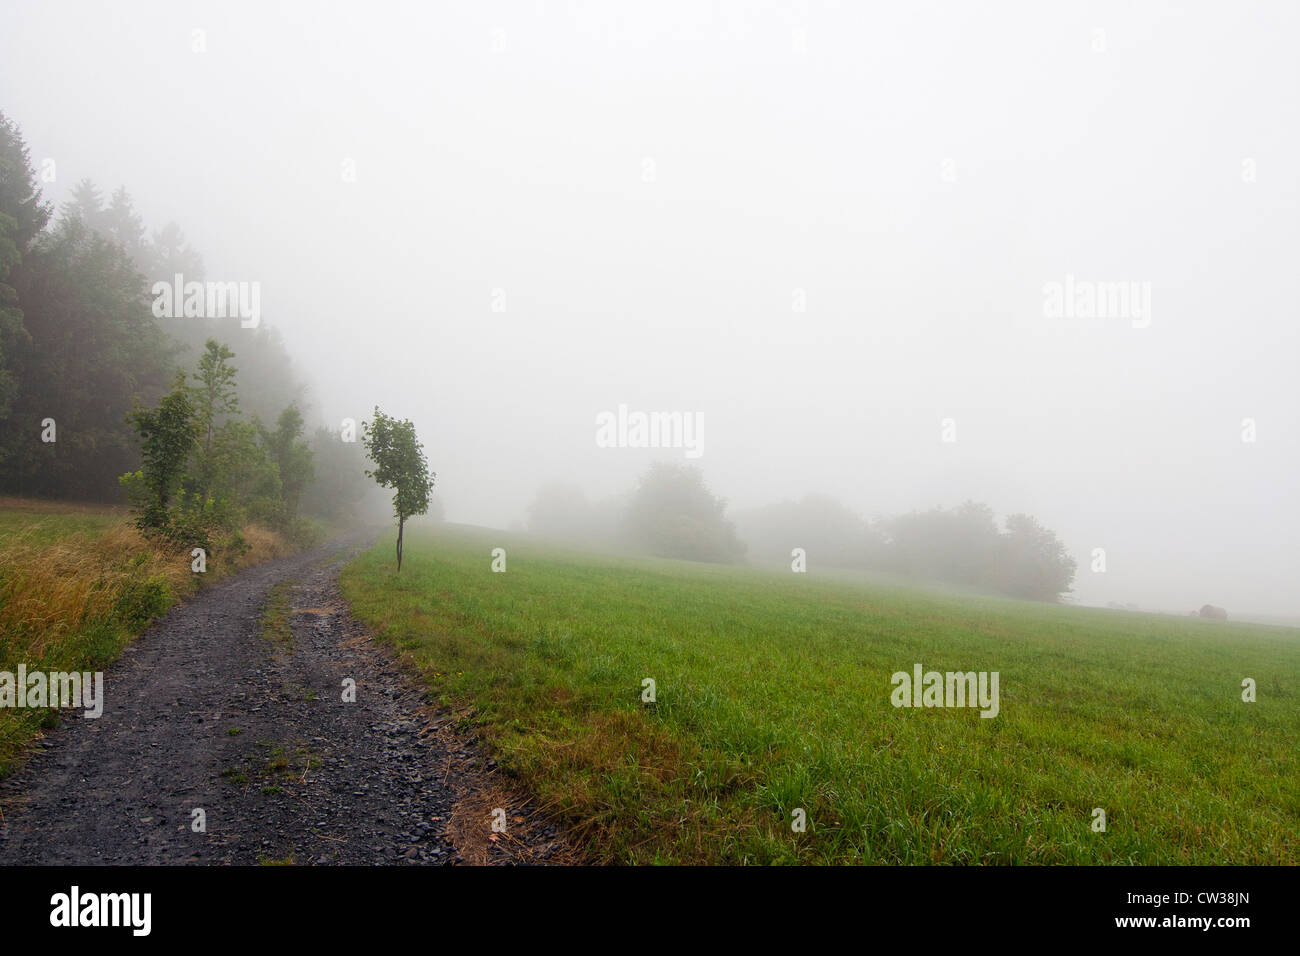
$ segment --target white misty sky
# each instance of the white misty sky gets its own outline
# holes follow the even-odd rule
[[[374,404],[417,422],[452,520],[503,526],[520,517],[543,479],[573,478],[594,498],[624,490],[659,452],[595,447],[595,415],[618,406],[703,414],[707,481],[738,508],[822,490],[868,515],[985,499],[1000,513],[1028,510],[1063,537],[1079,561],[1078,600],[1184,611],[1210,601],[1237,613],[1298,614],[1297,400],[1299,8],[1290,3],[798,3],[508,4],[10,3],[0,13],[0,106],[22,125],[35,159],[57,161],[56,201],[81,177],[128,188],[152,228],[175,218],[205,257],[209,278],[261,282],[264,321],[281,329],[328,422],[365,415]],[[1046,319],[1043,286],[1066,278],[1151,283],[1151,323]],[[1107,574],[1089,572],[1091,548],[1107,549]],[[957,442],[941,443],[941,419],[956,421]],[[1241,442],[1241,422],[1256,419],[1258,441]],[[192,51],[192,30],[205,30],[206,53]],[[805,290],[807,311],[792,312],[794,289]],[[505,290],[505,312],[492,312],[493,289]],[[356,161],[356,182],[343,182],[343,160]]]

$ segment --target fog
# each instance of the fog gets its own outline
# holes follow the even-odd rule
[[[654,459],[698,464],[711,488],[739,509],[822,491],[868,517],[983,500],[999,514],[1028,511],[1063,539],[1078,562],[1074,598],[1182,612],[1212,601],[1236,615],[1300,616],[1297,495],[1300,108],[1300,9],[1288,3],[1185,4],[527,3],[511,4],[9,3],[0,12],[0,107],[22,126],[35,164],[56,161],[45,195],[59,203],[84,176],[108,190],[124,184],[151,229],[175,219],[205,259],[207,279],[260,282],[263,323],[279,329],[315,399],[311,417],[334,425],[379,407],[416,422],[450,521],[510,527],[546,479],[574,480],[593,500],[627,490]],[[620,407],[686,414],[703,423],[699,450],[599,447],[596,417]],[[1115,315],[1053,311],[1051,285],[1136,284]],[[1091,571],[1094,548],[1106,550],[1106,572]]]

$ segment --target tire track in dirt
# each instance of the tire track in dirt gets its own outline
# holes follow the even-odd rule
[[[368,542],[354,535],[307,553],[259,565],[211,587],[171,611],[135,640],[105,674],[103,717],[86,720],[73,710],[41,741],[24,767],[0,784],[0,864],[417,864],[569,862],[576,859],[554,826],[541,817],[449,716],[434,713],[422,688],[347,610],[337,588],[337,571]],[[289,599],[292,642],[274,642],[263,635],[262,616],[269,596]],[[491,811],[506,809],[507,830],[491,832]],[[343,701],[344,678],[356,681],[355,703]],[[195,809],[205,813],[206,832],[194,831]]]

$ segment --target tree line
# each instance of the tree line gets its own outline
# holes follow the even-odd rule
[[[1071,588],[1077,564],[1054,533],[1028,514],[1010,514],[1000,528],[990,506],[970,501],[954,509],[940,508],[873,520],[864,518],[833,498],[816,494],[726,516],[726,502],[711,492],[698,468],[656,462],[629,494],[592,504],[576,485],[559,482],[542,486],[529,508],[528,530],[549,537],[588,545],[620,548],[661,557],[724,563],[794,564],[796,547],[811,567],[873,570],[1000,593],[1033,600],[1056,601]]]
[[[366,492],[362,447],[323,427],[304,437],[309,397],[278,334],[270,327],[242,328],[238,317],[156,317],[149,290],[182,274],[187,282],[204,280],[204,262],[174,221],[150,234],[124,187],[106,196],[89,179],[79,182],[58,212],[45,197],[18,125],[0,112],[0,493],[102,502],[132,501],[151,530],[201,537],[246,519],[291,531],[302,514],[329,516],[342,513]]]
[[[237,542],[243,524],[251,520],[300,538],[306,535],[297,515],[302,494],[314,475],[313,456],[302,436],[304,419],[294,403],[282,410],[272,429],[255,416],[250,421],[242,418],[236,389],[237,369],[231,363],[233,351],[210,338],[193,374],[178,374],[169,390],[153,408],[138,404],[126,417],[140,437],[141,467],[118,477],[137,513],[137,524],[144,531],[166,537],[183,546],[213,548],[219,536],[230,536]]]

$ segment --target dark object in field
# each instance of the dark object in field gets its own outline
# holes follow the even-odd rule
[[[1207,604],[1200,609],[1199,614],[1201,618],[1223,621],[1227,621],[1227,613],[1225,609]]]

